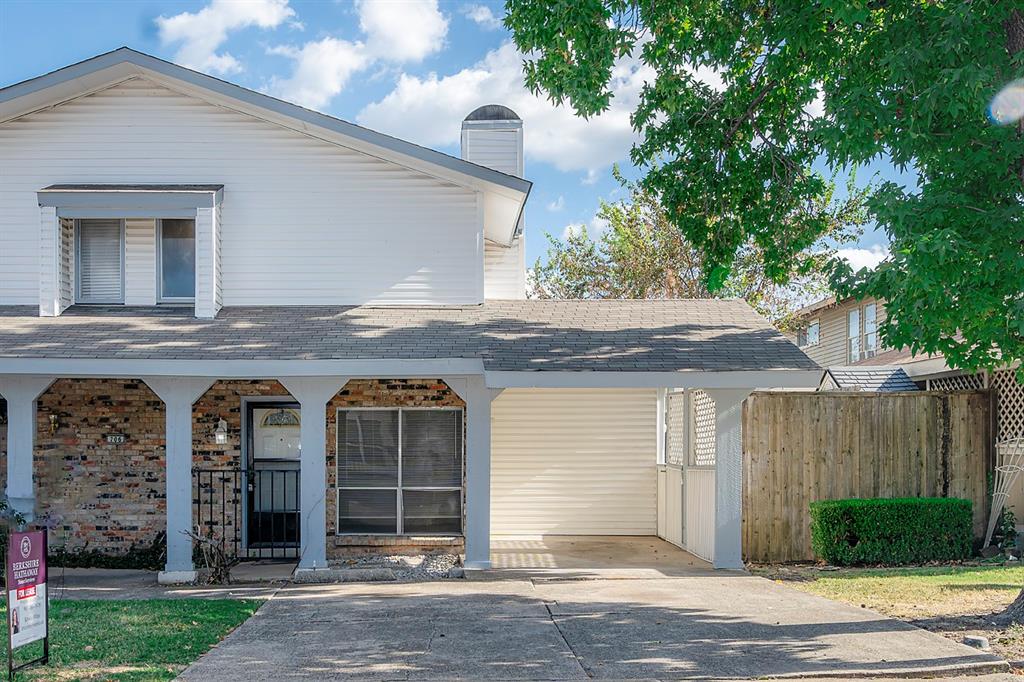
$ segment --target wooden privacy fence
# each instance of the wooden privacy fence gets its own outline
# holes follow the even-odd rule
[[[809,502],[824,499],[887,497],[962,497],[974,502],[974,535],[982,537],[987,519],[987,484],[992,438],[989,394],[983,390],[952,393],[934,392],[878,393],[844,392],[756,392],[744,405],[743,547],[746,560],[758,562],[806,561],[814,558],[811,550]]]

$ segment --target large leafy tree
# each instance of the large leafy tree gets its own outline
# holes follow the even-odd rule
[[[709,290],[725,287],[745,247],[756,247],[770,280],[786,283],[800,255],[829,229],[821,213],[800,209],[821,201],[829,185],[811,166],[822,161],[837,170],[883,158],[916,171],[917,187],[883,183],[873,189],[868,204],[872,219],[890,236],[892,257],[876,270],[855,272],[836,261],[832,279],[841,294],[885,298],[889,312],[881,331],[889,346],[909,346],[917,352],[942,352],[953,365],[971,369],[1024,358],[1024,125],[996,125],[985,116],[988,103],[1002,87],[1024,75],[1024,6],[1014,0],[507,0],[506,23],[527,59],[524,66],[527,85],[587,117],[608,108],[610,75],[617,61],[631,53],[654,71],[631,118],[639,137],[631,156],[643,173],[641,187],[657,197],[668,219],[700,253]]]
[[[790,327],[794,310],[829,292],[825,269],[837,246],[859,237],[865,217],[863,200],[866,190],[848,185],[846,198],[834,201],[831,181],[821,201],[802,209],[794,219],[802,219],[803,209],[813,212],[827,227],[820,243],[795,255],[787,284],[775,283],[765,272],[763,255],[757,245],[749,242],[738,250],[732,270],[720,290],[713,292],[707,286],[706,266],[701,251],[693,246],[669,219],[656,196],[634,183],[626,181],[616,168],[615,175],[627,192],[627,199],[601,203],[597,216],[607,227],[595,234],[588,234],[583,225],[570,231],[561,239],[548,235],[549,246],[545,259],[539,259],[530,272],[531,295],[541,298],[631,298],[636,299],[741,297],[782,330]]]

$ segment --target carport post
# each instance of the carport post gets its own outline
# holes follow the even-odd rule
[[[715,403],[715,460],[716,464],[715,487],[715,527],[713,565],[718,569],[742,569],[742,469],[743,465],[742,442],[742,403],[751,393],[753,389],[716,389],[706,391]]]
[[[33,469],[34,441],[36,418],[36,399],[56,380],[53,376],[7,375],[0,377],[0,393],[7,402],[8,424],[7,479],[6,495],[11,506],[29,521],[34,520],[35,500]]]
[[[501,393],[501,389],[487,389],[482,376],[470,376],[461,381],[456,380],[447,382],[466,401],[466,478],[465,567],[472,569],[488,569],[491,565],[490,559],[491,403]]]
[[[165,568],[158,576],[158,582],[165,584],[193,582],[197,576],[193,563],[193,545],[188,533],[193,530],[192,517],[192,450],[193,446],[192,409],[193,403],[209,389],[213,382],[214,378],[178,377],[144,377],[144,381],[165,404],[166,531],[167,553]]]

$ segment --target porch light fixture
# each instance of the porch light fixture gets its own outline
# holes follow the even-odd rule
[[[218,444],[226,444],[228,441],[227,423],[224,419],[220,419],[214,431],[215,443]]]

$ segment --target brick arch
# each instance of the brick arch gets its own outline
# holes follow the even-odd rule
[[[50,517],[55,523],[50,543],[73,550],[87,548],[111,554],[123,554],[134,546],[148,546],[165,528],[165,410],[162,402],[141,379],[81,379],[63,378],[54,382],[37,400],[36,431],[33,462],[38,513]],[[126,436],[123,444],[107,444],[107,435],[116,433]]]
[[[466,407],[465,403],[442,379],[418,378],[403,379],[384,378],[380,379],[352,379],[327,403],[327,436],[326,440],[327,492],[325,503],[327,516],[328,556],[340,556],[346,554],[346,549],[335,546],[333,537],[336,532],[336,499],[333,492],[336,485],[337,433],[337,409],[348,407]]]
[[[193,466],[205,468],[233,468],[241,465],[242,431],[242,399],[248,397],[277,397],[292,399],[291,394],[275,379],[256,379],[250,380],[217,380],[193,405]],[[228,437],[226,444],[217,444],[214,439],[213,432],[221,418],[227,423]]]

